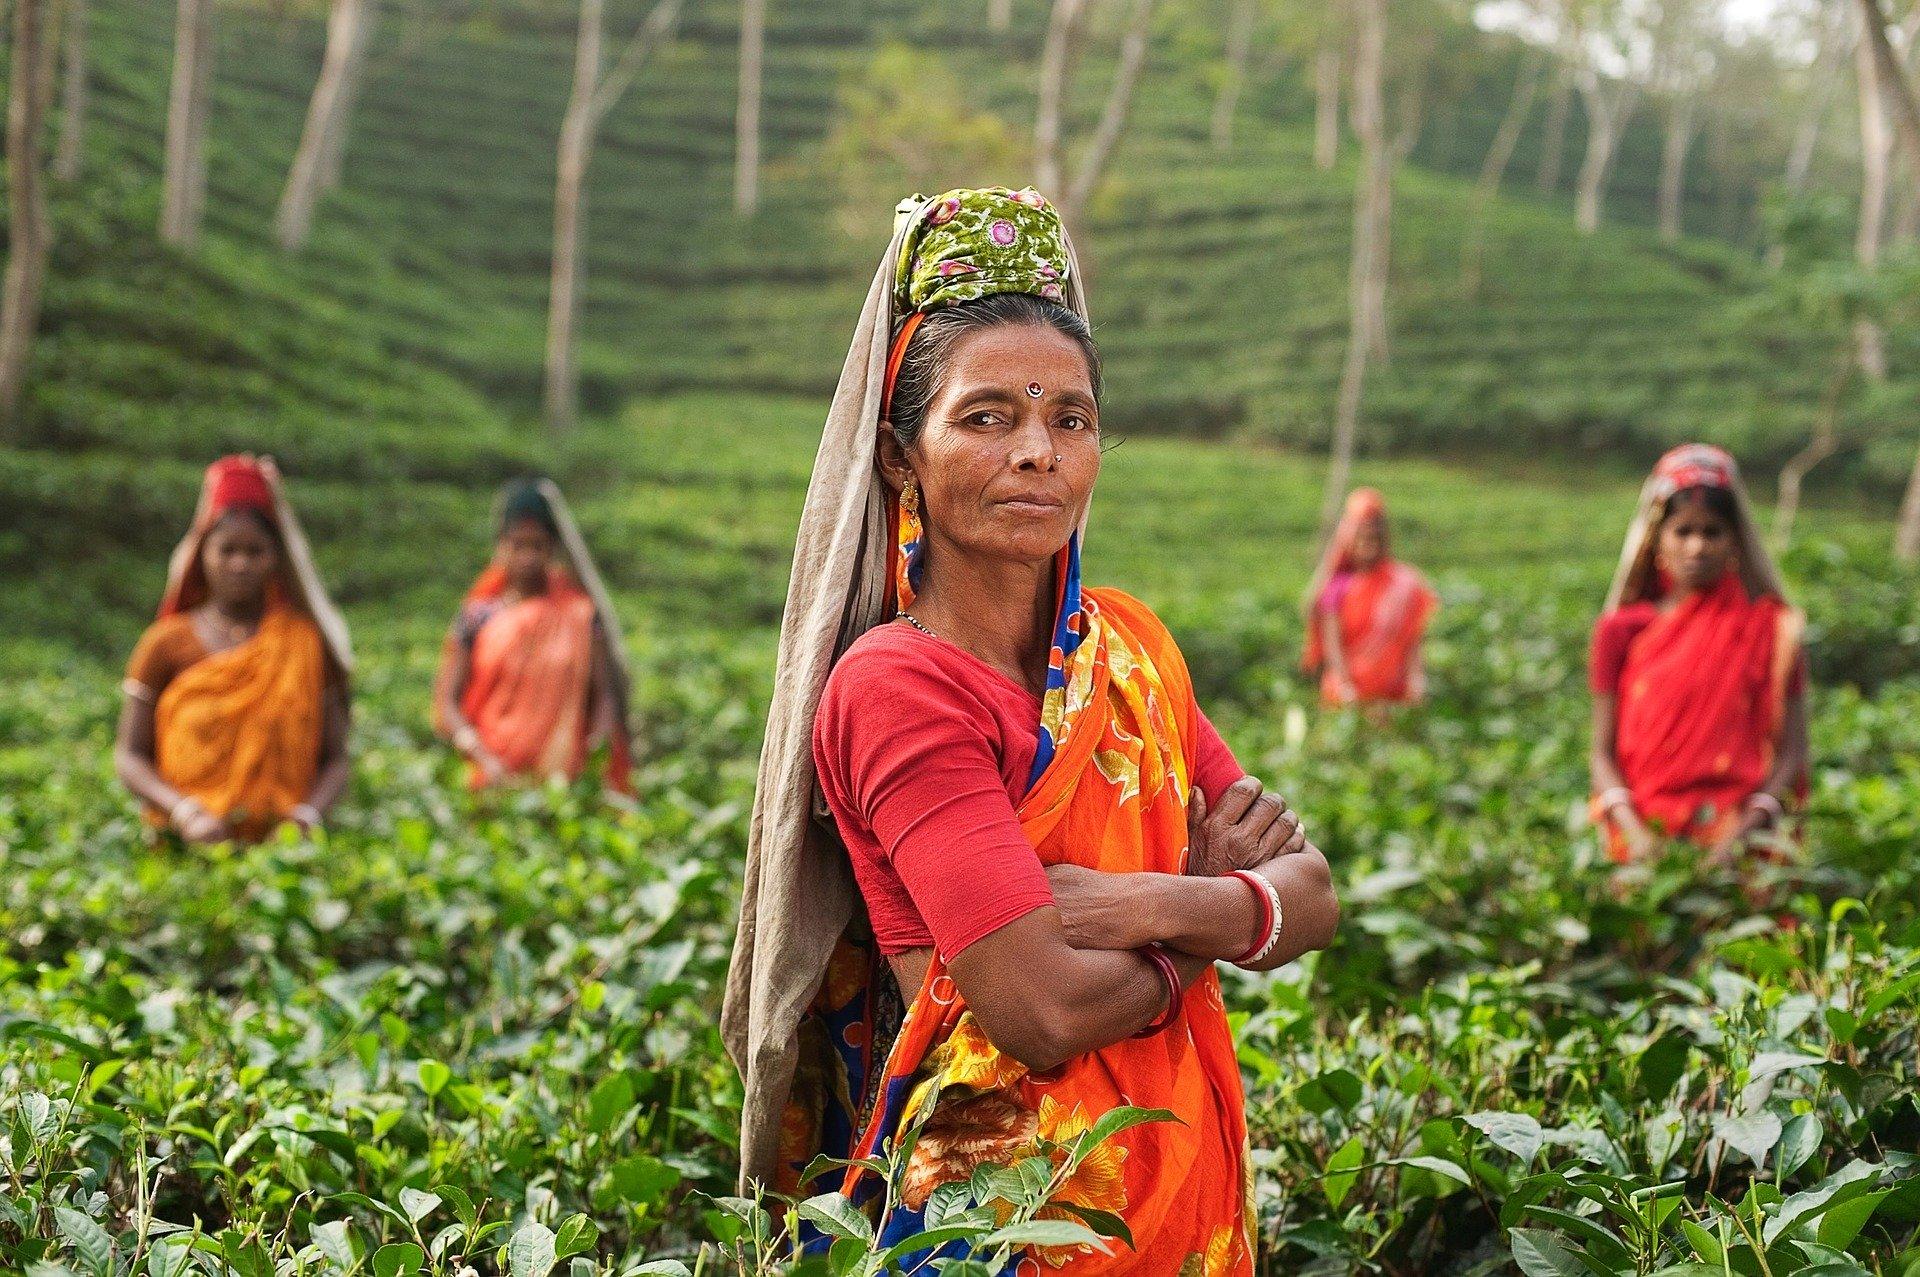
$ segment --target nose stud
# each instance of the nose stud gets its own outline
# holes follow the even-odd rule
[[[1043,388],[1037,381],[1028,383],[1026,387],[1026,393],[1032,398],[1037,399],[1041,397],[1043,393]]]

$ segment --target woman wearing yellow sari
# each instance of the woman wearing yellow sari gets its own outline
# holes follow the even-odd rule
[[[1079,549],[1100,460],[1097,362],[1064,227],[1036,192],[985,189],[905,202],[842,376],[803,513],[750,842],[746,887],[722,1030],[744,1077],[742,1177],[791,1190],[814,1153],[896,1155],[912,1143],[885,1239],[911,1234],[934,1191],[1086,1129],[1114,1107],[1166,1108],[1178,1120],[1128,1128],[1079,1169],[1055,1202],[1119,1215],[1133,1236],[1110,1254],[1068,1246],[1021,1254],[1009,1272],[1249,1274],[1254,1268],[1243,1092],[1214,962],[1269,969],[1329,942],[1338,915],[1327,864],[1283,803],[1244,775],[1199,709],[1178,647],[1146,606],[1115,590],[1081,587]],[[857,1204],[873,1198],[872,1175],[853,1173],[841,1187]]]
[[[305,541],[270,460],[230,455],[209,467],[192,528],[175,552],[158,618],[143,635],[129,664],[114,760],[121,780],[144,803],[147,820],[191,843],[260,839],[284,821],[308,831],[319,825],[347,782],[348,679],[351,657],[346,627],[323,590]]]
[[[604,742],[609,752],[603,780],[610,792],[631,792],[626,670],[615,616],[592,560],[556,486],[543,478],[514,484],[502,495],[493,560],[471,587],[447,637],[435,690],[435,726],[470,762],[470,782],[476,790],[515,777],[578,779],[593,749]]]

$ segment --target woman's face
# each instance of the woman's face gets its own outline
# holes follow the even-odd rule
[[[1384,516],[1375,514],[1363,519],[1355,530],[1351,551],[1353,567],[1362,570],[1372,567],[1380,561],[1386,550],[1386,530]]]
[[[516,519],[505,530],[498,540],[498,552],[510,586],[518,593],[526,595],[538,594],[546,590],[554,547],[554,539],[544,526],[535,519]]]
[[[202,544],[201,565],[210,597],[218,605],[243,609],[258,606],[263,598],[267,584],[278,567],[279,556],[276,544],[258,518],[250,514],[235,512],[222,517],[209,531]]]
[[[904,482],[909,467],[920,488],[922,516],[931,540],[979,557],[1025,562],[1047,561],[1064,546],[1081,521],[1100,468],[1098,416],[1088,363],[1078,341],[1048,326],[1006,325],[971,332],[956,342],[920,433],[903,459],[889,431],[883,433],[883,459],[896,484]]]
[[[1661,565],[1679,588],[1691,591],[1705,590],[1718,582],[1734,563],[1737,554],[1733,527],[1697,497],[1682,496],[1670,504],[1660,524],[1658,556]]]

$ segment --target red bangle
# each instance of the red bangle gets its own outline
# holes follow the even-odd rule
[[[1139,1038],[1154,1036],[1167,1028],[1180,1016],[1183,1002],[1183,993],[1178,973],[1171,959],[1158,943],[1149,945],[1138,951],[1157,967],[1167,986],[1168,1004],[1164,1013],[1132,1036]]]
[[[1254,895],[1260,915],[1260,921],[1252,945],[1240,955],[1230,960],[1237,966],[1253,960],[1266,948],[1274,928],[1274,915],[1272,898],[1266,888],[1249,870],[1233,870],[1230,875],[1242,881]]]

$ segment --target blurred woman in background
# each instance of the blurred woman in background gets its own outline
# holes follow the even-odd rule
[[[174,553],[158,618],[142,636],[129,663],[115,753],[117,775],[145,805],[146,819],[192,844],[259,839],[284,822],[308,832],[319,825],[346,785],[351,655],[346,625],[327,597],[271,460],[229,455],[208,468],[192,528]]]
[[[1370,487],[1353,490],[1308,588],[1305,610],[1306,635],[1303,668],[1320,676],[1321,702],[1327,706],[1420,702],[1426,693],[1420,644],[1438,600],[1420,572],[1390,554],[1386,510],[1380,493]]]
[[[627,671],[617,621],[595,566],[556,486],[543,478],[511,484],[500,500],[493,559],[469,590],[447,636],[435,690],[435,727],[470,763],[470,782],[476,790],[513,778],[580,778],[594,749],[607,746],[603,780],[609,791],[629,795],[631,763]]]
[[[1642,493],[1607,603],[1593,634],[1589,671],[1594,704],[1592,759],[1593,811],[1614,861],[1624,864],[1649,857],[1663,837],[1683,839],[1708,848],[1711,861],[1730,862],[1757,835],[1777,829],[1804,786],[1809,756],[1801,613],[1787,603],[1780,577],[1757,534],[1733,459],[1719,448],[1693,443],[1674,449],[1660,460]]]

